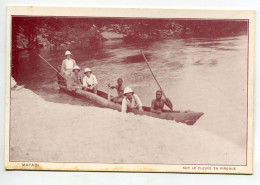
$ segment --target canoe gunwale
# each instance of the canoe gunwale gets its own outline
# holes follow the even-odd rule
[[[176,122],[180,122],[184,123],[188,125],[192,125],[205,113],[200,112],[186,111],[177,111],[165,110],[164,108],[164,112],[160,114],[154,113],[148,111],[143,111],[135,110],[131,112],[138,115],[145,115],[161,119],[171,120],[175,120]],[[113,102],[104,97],[103,96],[108,96],[105,92],[98,90],[98,94],[102,94],[102,96],[86,91],[80,89],[74,90],[70,90],[65,87],[66,86],[60,85],[59,84],[60,90],[64,91],[68,94],[74,96],[80,96],[87,99],[90,99],[97,102],[98,103],[100,107],[113,109],[119,111],[120,113],[121,109],[121,105]],[[143,106],[146,110],[150,110],[150,107]]]

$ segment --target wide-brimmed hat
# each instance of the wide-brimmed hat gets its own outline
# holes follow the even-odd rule
[[[81,71],[80,70],[79,66],[75,65],[77,66],[74,66],[73,71],[77,70]]]
[[[131,93],[135,92],[129,87],[126,87],[124,90],[124,94]]]
[[[72,55],[70,51],[66,51],[65,53],[65,57],[67,55]]]
[[[85,68],[84,73],[88,72],[92,72],[90,68]]]

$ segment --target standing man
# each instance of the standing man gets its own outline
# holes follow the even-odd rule
[[[97,94],[98,83],[96,78],[94,74],[93,76],[91,69],[87,68],[85,68],[84,74],[85,76],[83,78],[83,90],[89,91],[94,93]]]
[[[113,86],[109,86],[111,85],[109,83],[108,86],[110,89],[116,89],[118,94],[118,96],[111,98],[111,101],[117,103],[122,103],[122,101],[124,97],[124,89],[123,82],[122,78],[118,78],[117,81],[117,85]]]
[[[137,95],[138,94],[134,94],[134,92],[130,87],[126,87],[124,90],[124,94],[125,98],[124,96],[122,103],[122,107],[121,111],[122,113],[131,112],[132,109],[138,109],[140,111],[144,110],[142,108],[142,103],[140,99]]]
[[[66,79],[67,79],[67,77],[71,74],[73,69],[76,65],[76,64],[75,60],[71,58],[72,55],[70,51],[66,51],[65,53],[66,59],[63,60],[62,64],[62,68],[61,70]]]
[[[161,114],[163,111],[164,104],[170,108],[172,111],[172,105],[171,101],[167,98],[167,100],[163,99],[162,98],[162,92],[163,91],[160,90],[156,91],[156,99],[152,100],[151,108],[151,112],[159,114]]]

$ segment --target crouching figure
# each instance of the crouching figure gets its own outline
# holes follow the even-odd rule
[[[130,112],[134,109],[136,109],[141,111],[143,110],[142,105],[142,103],[140,99],[137,94],[135,94],[133,90],[129,87],[126,87],[124,90],[124,97],[122,103],[122,107],[121,112],[126,113],[126,112]]]

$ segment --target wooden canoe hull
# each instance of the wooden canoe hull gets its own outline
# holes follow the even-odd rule
[[[200,112],[186,111],[166,111],[160,114],[150,112],[150,108],[145,106],[143,107],[144,111],[135,110],[131,111],[135,114],[140,115],[145,115],[157,118],[169,120],[175,120],[173,121],[184,123],[188,125],[193,125],[204,113]],[[108,95],[102,91],[98,91],[98,95],[94,94],[90,92],[79,89],[75,91],[71,91],[69,90],[64,86],[60,85],[60,89],[70,95],[78,97],[91,101],[95,102],[96,105],[103,108],[109,108],[114,110],[121,111],[121,105],[119,104],[114,103],[108,100]]]
[[[121,105],[113,103],[114,102],[110,101],[109,100],[90,92],[79,89],[75,91],[68,90],[65,86],[61,86],[60,84],[60,90],[64,91],[65,92],[70,95],[82,98],[89,101],[96,102],[94,103],[100,107],[105,108],[109,108],[115,110],[121,111]],[[103,92],[102,91],[98,91],[98,94],[101,94],[104,96],[106,95],[107,97],[107,94]],[[103,93],[105,94],[103,95],[102,93]]]

